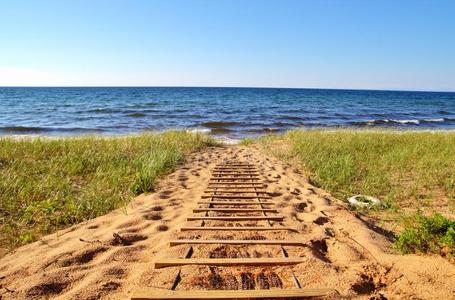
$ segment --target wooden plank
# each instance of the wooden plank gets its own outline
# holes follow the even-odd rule
[[[258,172],[260,171],[256,168],[216,168],[211,171],[216,172],[240,172],[238,171],[247,172]]]
[[[298,264],[307,260],[303,258],[298,257],[296,258],[211,258],[201,258],[179,259],[161,259],[154,264],[156,269],[160,268],[173,266],[192,265],[214,265],[218,266],[239,265],[279,265]]]
[[[272,202],[268,202],[250,201],[200,201],[196,203],[199,204],[206,204],[225,205],[261,205],[259,204],[272,205],[276,203]]]
[[[242,168],[236,168],[234,169],[214,169],[213,168],[212,173],[248,173],[248,175],[251,173],[256,173],[263,172],[261,169],[261,171],[255,168],[246,168],[248,169]]]
[[[196,216],[192,216],[194,217],[188,217],[186,221],[204,220],[219,220],[232,221],[249,220],[253,221],[254,220],[282,220],[285,218],[282,216],[220,216],[216,217]]]
[[[236,188],[235,190],[223,189],[208,189],[203,192],[206,193],[224,193],[236,193],[234,194],[241,193],[255,193],[265,194],[269,193],[265,190],[255,190],[252,188],[249,190],[243,189],[245,190],[238,189]]]
[[[256,177],[260,176],[261,174],[256,173],[256,174],[237,173],[212,173],[212,177],[225,176],[248,176],[249,179],[251,176]]]
[[[258,171],[251,171],[247,172],[243,171],[216,171],[216,170],[212,172],[212,175],[256,175],[256,176],[260,175]]]
[[[211,181],[213,182],[209,182],[209,185],[217,184],[221,184],[238,185],[259,185],[263,187],[265,187],[264,183],[260,182],[261,181],[251,182],[247,182],[229,181],[217,182]]]
[[[237,299],[278,299],[295,298],[297,299],[311,297],[321,297],[337,293],[336,289],[326,288],[309,288],[279,289],[243,290],[176,290],[178,291],[164,289],[146,288],[134,292],[131,299],[133,300],[168,299],[216,299],[232,300]]]
[[[242,245],[257,245],[261,244],[266,245],[285,245],[290,246],[288,245],[301,246],[306,244],[301,241],[293,240],[213,240],[191,239],[179,239],[170,241],[170,246],[173,246],[185,244],[219,244]]]
[[[257,176],[253,177],[221,177],[212,176],[210,180],[258,180],[261,179]]]
[[[255,186],[249,186],[235,185],[229,186],[221,185],[217,185],[211,186],[211,185],[206,188],[211,189],[226,189],[226,190],[228,193],[233,190],[247,188],[266,188],[266,186],[257,185]],[[267,194],[269,193],[267,192],[266,192]]]
[[[201,198],[210,198],[229,199],[272,199],[272,197],[263,195],[264,196],[258,195],[250,195],[252,196],[244,195],[221,195],[214,194],[210,195],[202,195]]]
[[[227,164],[219,164],[215,166],[218,167],[240,167],[238,166],[245,167],[255,167],[255,165],[247,163],[231,163]]]
[[[259,173],[259,171],[254,169],[215,169],[214,168],[213,173],[229,173],[227,174],[236,173],[244,173],[248,174],[255,173]]]
[[[279,231],[281,230],[297,232],[299,231],[295,228],[289,227],[280,227],[282,226],[277,227],[263,226],[264,227],[256,226],[243,226],[245,227],[237,226],[211,226],[213,227],[207,226],[189,226],[187,227],[181,227],[180,230],[183,231],[191,231],[195,230],[208,231]]]
[[[278,212],[278,210],[276,209],[264,209],[260,208],[256,209],[252,208],[196,208],[192,210],[195,213],[207,211],[224,212]]]

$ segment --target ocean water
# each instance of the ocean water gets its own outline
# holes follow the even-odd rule
[[[407,129],[455,129],[455,93],[435,92],[413,92],[311,89],[219,88],[147,87],[51,88],[5,88],[0,88],[0,135],[73,135],[94,133],[112,135],[171,129],[198,130],[233,138],[251,136],[284,131],[291,128],[338,127],[381,127]]]

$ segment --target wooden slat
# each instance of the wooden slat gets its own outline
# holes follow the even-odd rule
[[[260,175],[259,172],[255,171],[248,172],[230,171],[215,171],[211,173],[213,174],[211,175],[233,175],[231,176],[240,175],[244,175],[248,176],[253,175],[258,176]]]
[[[235,163],[231,164],[219,164],[215,166],[217,167],[255,167],[255,166],[251,164],[239,163]]]
[[[179,239],[170,241],[170,246],[173,246],[185,244],[220,244],[243,245],[256,245],[260,244],[267,245],[299,245],[301,246],[306,244],[301,241],[293,240],[213,240],[191,239]]]
[[[231,221],[248,220],[252,220],[250,221],[257,220],[282,220],[285,218],[282,216],[224,216],[214,217],[198,216],[194,216],[192,217],[188,217],[187,219],[188,221],[203,220],[222,220]]]
[[[200,201],[196,203],[199,204],[206,204],[225,205],[261,205],[259,204],[271,205],[275,204],[274,202],[270,202],[260,201],[262,202],[256,201]]]
[[[277,227],[263,226],[265,227],[255,226],[243,226],[245,227],[237,226],[211,226],[213,227],[207,226],[195,226],[191,227],[189,226],[187,227],[181,227],[180,230],[183,231],[191,231],[195,230],[210,231],[276,231],[283,230],[297,232],[299,231],[295,228],[289,227],[280,227],[282,226]]]
[[[264,199],[269,199],[273,198],[269,196],[253,195],[250,196],[246,195],[219,195],[213,194],[211,195],[202,195],[201,198],[210,198],[229,199],[259,199],[257,198]]]
[[[278,210],[276,209],[268,209],[256,208],[258,209],[252,208],[197,208],[192,210],[195,213],[207,211],[224,212],[278,212]]]
[[[206,188],[209,189],[224,189],[228,190],[247,189],[253,189],[266,188],[265,184],[261,183],[256,184],[252,186],[251,183],[247,183],[243,184],[246,186],[230,185],[226,185],[222,186],[214,185],[213,187],[213,183]],[[222,184],[222,183],[223,182],[219,183]]]
[[[254,182],[247,182],[229,181],[225,181],[223,182],[209,182],[209,185],[219,184],[240,185],[259,185],[265,187],[265,186],[262,182],[258,181]]]
[[[212,172],[236,172],[240,171],[245,172],[259,172],[259,170],[255,168],[216,168],[212,170],[214,171]]]
[[[227,176],[235,177],[235,176],[239,177],[239,176],[251,178],[252,177],[258,177],[262,174],[257,173],[253,174],[239,173],[219,173],[215,172],[217,173],[212,173],[212,177]]]
[[[337,293],[336,289],[326,288],[296,288],[292,289],[246,290],[176,290],[178,291],[171,290],[150,288],[147,288],[134,292],[131,300],[140,300],[161,299],[165,300],[180,299],[223,299],[227,300],[242,299],[278,299],[295,298],[297,299],[311,297],[321,297]]]
[[[208,189],[203,192],[205,193],[240,193],[257,193],[264,194],[269,193],[265,190],[255,190],[252,188],[249,190],[243,189],[245,190],[238,189],[234,190],[224,189]]]
[[[235,169],[237,170],[232,169],[226,170],[228,169],[215,169],[214,168],[213,173],[229,173],[227,174],[236,173],[244,173],[248,174],[255,173],[259,173],[259,171],[258,170],[250,169]]]
[[[219,258],[221,259],[215,258],[212,259],[208,258],[201,258],[179,259],[161,259],[155,263],[155,269],[160,268],[173,266],[192,265],[215,265],[219,266],[236,265],[278,265],[297,264],[306,261],[306,259],[298,257],[296,258]]]
[[[234,168],[236,169],[240,167],[247,168],[257,168],[257,166],[253,165],[249,165],[237,166],[233,166],[221,165],[217,165],[213,168],[217,169],[215,168]]]
[[[212,175],[211,180],[259,180],[259,178],[258,176],[246,177],[226,177],[218,176],[220,177],[214,176],[213,177]]]
[[[255,170],[213,170],[212,174],[218,173],[229,174],[233,174],[231,173],[238,174],[242,174],[251,175],[249,174],[253,173],[259,174],[259,171]]]

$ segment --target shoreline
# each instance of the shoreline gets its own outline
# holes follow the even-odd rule
[[[442,133],[453,134],[455,133],[455,129],[433,128],[412,129],[398,128],[391,128],[387,127],[383,128],[376,127],[374,128],[368,127],[364,128],[348,127],[339,127],[335,128],[321,127],[301,127],[299,128],[289,129],[277,132],[273,132],[254,135],[246,135],[241,137],[224,134],[214,134],[210,132],[210,129],[200,128],[202,129],[168,129],[152,131],[148,131],[112,134],[93,133],[68,135],[62,134],[49,135],[43,134],[0,134],[0,140],[4,139],[23,140],[33,140],[37,139],[54,140],[77,139],[85,138],[110,139],[134,137],[138,137],[148,135],[160,134],[168,132],[184,132],[192,134],[201,134],[212,138],[221,144],[230,145],[235,145],[240,143],[245,140],[253,140],[267,137],[282,136],[292,131],[313,132],[317,131],[324,132],[370,132],[402,134],[411,133]]]

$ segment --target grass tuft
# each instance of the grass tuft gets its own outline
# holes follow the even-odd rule
[[[76,223],[99,216],[127,204],[133,196],[145,192],[153,191],[157,178],[172,171],[188,154],[212,143],[211,139],[203,135],[180,132],[167,132],[160,134],[146,134],[135,136],[105,138],[89,137],[50,139],[25,139],[21,140],[8,138],[0,139],[0,244],[12,247],[33,241],[43,235]]]
[[[404,230],[398,237],[395,243],[395,247],[404,254],[411,253],[436,253],[451,257],[455,256],[455,221],[450,220],[437,212],[430,216],[425,216],[419,213],[409,220],[408,220]]]

